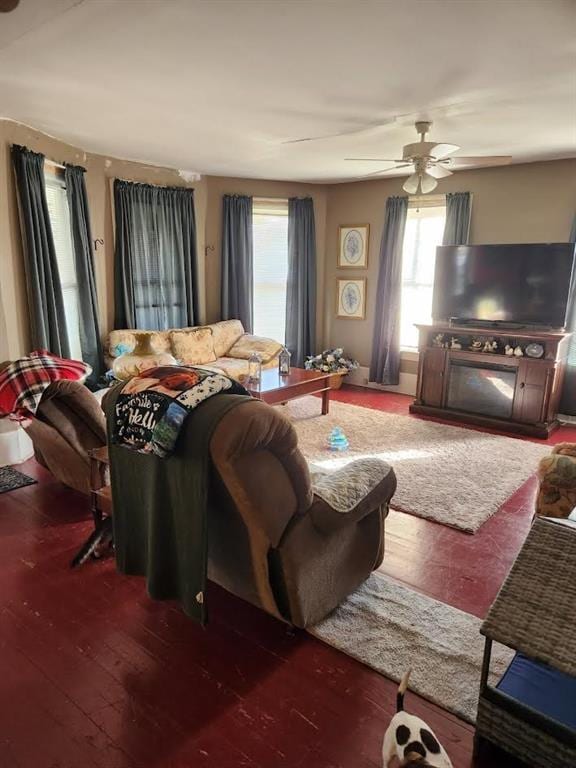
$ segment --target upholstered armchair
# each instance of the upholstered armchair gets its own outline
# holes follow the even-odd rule
[[[46,468],[62,483],[87,495],[91,490],[90,458],[89,450],[106,445],[106,432],[105,419],[99,402],[83,384],[77,381],[59,380],[49,385],[43,395],[36,413],[35,417],[26,422],[24,428],[33,442],[36,460]]]
[[[389,502],[397,487],[393,468],[378,459],[359,460],[334,473],[311,476],[306,461],[298,448],[296,430],[278,410],[254,399],[235,407],[221,419],[211,439],[213,475],[209,515],[209,577],[223,587],[293,625],[305,627],[321,620],[364,581],[381,564],[384,551],[384,524]]]
[[[538,472],[540,483],[536,503],[536,514],[540,516],[562,518],[567,518],[576,507],[576,444],[566,443],[560,443],[553,448],[551,455],[544,458],[540,461]]]

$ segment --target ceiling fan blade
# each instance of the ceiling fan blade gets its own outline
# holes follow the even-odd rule
[[[282,144],[293,144],[316,141],[344,136],[356,135],[371,130],[383,127],[396,122],[396,118],[391,118],[384,121],[369,124],[362,127],[327,135],[295,139],[279,142]]]
[[[360,176],[359,179],[365,179],[377,176],[384,174],[387,170],[391,170],[389,169],[381,169],[381,170]]]
[[[480,166],[496,166],[509,164],[512,160],[512,156],[465,156],[460,156],[440,160],[440,161],[444,167],[457,169],[462,168]]]
[[[434,158],[438,159],[442,159],[455,152],[459,150],[460,146],[454,144],[444,143],[439,143],[434,145],[431,149],[430,153]]]
[[[407,167],[411,167],[412,165],[411,163],[407,163],[401,165],[383,169],[358,177],[358,178],[362,179],[376,176],[388,173],[388,172],[395,171],[399,169]]]
[[[426,169],[428,174],[437,179],[443,178],[452,175],[452,171],[451,171],[444,167],[439,165],[431,165]]]
[[[385,158],[344,158],[345,161],[358,161],[379,162],[383,162],[402,163],[404,160]]]

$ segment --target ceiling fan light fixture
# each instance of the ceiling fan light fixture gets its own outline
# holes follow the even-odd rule
[[[432,191],[437,187],[438,183],[436,179],[428,173],[426,172],[421,174],[420,181],[420,186],[422,194],[426,194]]]
[[[417,171],[409,177],[403,185],[403,189],[409,194],[416,194],[420,191],[422,194],[426,194],[434,190],[438,183],[431,175],[423,171]]]
[[[420,183],[420,174],[416,172],[409,176],[403,185],[403,189],[409,194],[416,194],[418,190]]]

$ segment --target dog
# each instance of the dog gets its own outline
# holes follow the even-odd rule
[[[446,752],[429,726],[421,719],[404,711],[404,697],[408,684],[410,669],[401,680],[397,694],[397,711],[384,735],[383,746],[383,762],[384,768],[391,768],[394,757],[398,758],[400,768],[453,768],[452,763]]]

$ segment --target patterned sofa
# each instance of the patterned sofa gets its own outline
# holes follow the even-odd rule
[[[107,366],[111,367],[115,358],[133,351],[136,345],[136,335],[150,334],[150,347],[157,353],[171,353],[181,365],[190,365],[223,372],[237,380],[248,373],[248,358],[254,352],[260,355],[263,368],[275,367],[283,344],[274,340],[245,333],[242,323],[238,320],[226,320],[209,325],[161,331],[149,331],[125,329],[112,331],[108,336],[105,350]]]
[[[554,518],[568,518],[576,508],[576,444],[568,443],[558,443],[552,450],[552,454],[541,459],[538,470],[538,475],[540,483],[536,503],[536,515]]]

